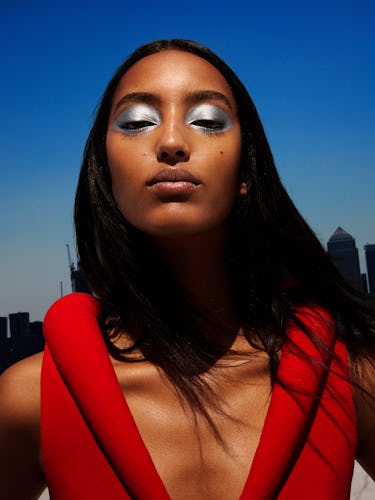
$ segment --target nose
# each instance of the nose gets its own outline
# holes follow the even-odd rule
[[[185,162],[189,160],[190,156],[190,151],[187,143],[181,131],[175,126],[172,126],[163,131],[157,146],[157,159],[159,162],[166,163],[170,165],[174,165],[180,162]]]

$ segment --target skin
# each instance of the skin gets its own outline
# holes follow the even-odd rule
[[[231,209],[236,194],[240,188],[238,181],[238,167],[241,151],[241,136],[234,98],[228,84],[222,75],[207,62],[194,55],[173,50],[146,57],[134,65],[122,78],[114,96],[107,136],[107,156],[111,174],[113,193],[120,210],[128,221],[151,236],[174,236],[198,234],[221,226]],[[175,171],[180,168],[186,168],[200,183],[192,192],[177,195],[160,192],[147,184],[160,170]],[[141,109],[141,104],[159,113],[159,125],[140,128],[130,135],[116,127],[117,120],[125,111]],[[231,123],[231,128],[225,131],[213,129],[209,123],[203,128],[199,119],[216,112],[217,108],[223,111]],[[124,102],[127,96],[134,95],[137,91],[148,94],[147,100],[139,96],[135,102]],[[216,92],[219,96],[208,99],[196,94],[205,91]],[[189,120],[189,111],[195,113],[194,117]],[[161,63],[164,69],[160,71]]]
[[[210,412],[224,442],[224,446],[215,439],[204,421],[198,416],[196,422],[182,406],[172,387],[150,362],[122,363],[112,359],[115,372],[146,446],[167,489],[173,499],[186,500],[196,498],[227,500],[239,498],[260,437],[269,402],[270,378],[266,355],[252,350],[244,339],[233,308],[225,273],[223,249],[226,235],[227,217],[236,197],[245,191],[238,179],[238,166],[241,148],[240,131],[233,94],[223,76],[206,61],[185,52],[166,51],[141,59],[124,75],[114,96],[107,134],[107,151],[114,196],[121,211],[129,221],[147,234],[154,249],[159,252],[196,306],[212,315],[223,328],[209,333],[218,337],[230,347],[243,351],[243,355],[233,358],[227,353],[205,375],[209,383],[215,382],[214,386],[230,419],[214,411]],[[24,500],[37,498],[44,486],[40,449],[40,375],[42,355],[38,354],[18,363],[6,371],[0,380],[0,490],[5,500]],[[370,474],[375,477],[374,453],[375,407],[359,390],[354,390],[358,425],[358,459]],[[226,110],[232,126],[218,133],[209,133],[187,119],[193,103],[185,97],[201,90],[220,93],[226,99],[201,99],[193,105],[212,105]],[[124,97],[136,92],[151,94],[158,119],[136,133],[128,134],[118,129],[118,118],[129,106],[150,105],[150,99],[124,102]],[[196,187],[172,193],[158,188],[149,189],[148,181],[162,170],[178,169],[182,166],[200,180]],[[375,399],[374,370],[370,363],[361,364],[361,382]],[[139,122],[130,126],[139,128]]]

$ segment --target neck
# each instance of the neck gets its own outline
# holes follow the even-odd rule
[[[216,323],[221,325],[224,331],[237,332],[239,327],[234,310],[228,279],[225,258],[225,239],[226,235],[223,230],[213,230],[208,233],[175,237],[166,237],[154,239],[154,243],[166,266],[175,277],[192,305],[204,314],[208,315]]]

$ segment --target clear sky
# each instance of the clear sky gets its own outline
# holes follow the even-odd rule
[[[375,243],[375,29],[375,4],[372,0],[282,1],[278,0],[223,2],[132,1],[70,2],[0,0],[1,89],[0,96],[0,231],[0,315],[29,310],[32,320],[41,320],[50,304],[60,296],[60,280],[66,293],[70,291],[66,243],[70,244],[74,255],[72,206],[83,146],[90,127],[95,107],[109,79],[122,60],[139,45],[154,39],[176,37],[193,39],[213,49],[235,70],[252,95],[264,124],[281,176],[295,203],[324,244],[339,224],[355,237],[361,255],[364,243]]]

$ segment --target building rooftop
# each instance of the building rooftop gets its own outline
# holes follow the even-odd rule
[[[341,241],[354,241],[354,238],[346,231],[343,228],[339,226],[332,235],[328,241],[330,242]]]

